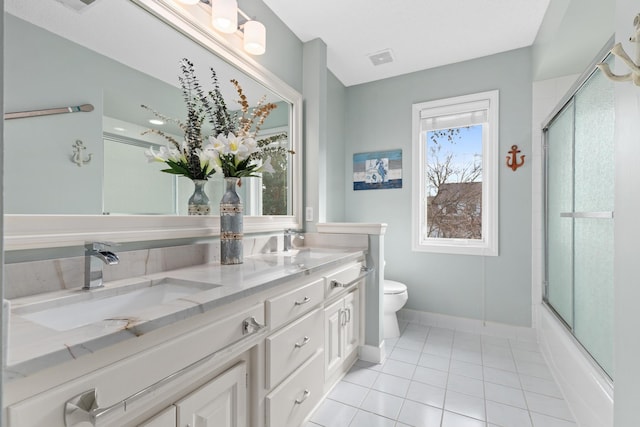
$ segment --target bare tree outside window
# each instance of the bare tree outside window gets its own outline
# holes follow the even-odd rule
[[[427,237],[437,238],[482,239],[482,125],[469,126],[427,131],[426,143],[427,149],[426,175],[427,205],[426,213]]]
[[[288,150],[288,141],[286,132],[281,132],[263,139],[265,146],[263,150],[270,159],[270,162],[273,169],[273,173],[266,173],[262,175],[262,215],[289,215],[288,206],[288,197],[289,193],[288,182],[288,166],[291,155],[296,154],[292,151]]]

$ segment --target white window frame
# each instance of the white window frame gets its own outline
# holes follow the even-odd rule
[[[412,203],[412,251],[470,255],[498,256],[498,177],[499,121],[499,90],[485,92],[413,104],[412,115],[413,142],[412,147],[412,174],[413,180]],[[426,237],[423,231],[426,226],[426,167],[426,132],[421,132],[421,119],[478,110],[478,105],[486,105],[487,123],[483,125],[482,160],[482,239],[459,239]]]

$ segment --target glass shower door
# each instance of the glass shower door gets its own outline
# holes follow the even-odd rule
[[[570,102],[559,114],[553,124],[547,131],[547,222],[547,279],[546,298],[549,303],[569,327],[573,327],[573,221],[571,217],[567,217],[564,213],[573,211],[573,145],[574,123],[574,103]]]
[[[609,375],[613,377],[613,260],[614,160],[614,101],[613,84],[599,71],[589,79],[575,97],[574,227],[574,333],[576,337]]]
[[[567,325],[575,337],[609,376],[613,378],[613,242],[614,180],[614,101],[613,84],[599,72],[594,72],[561,111],[549,124],[546,130],[546,194],[547,200],[546,223],[546,280],[545,299]]]

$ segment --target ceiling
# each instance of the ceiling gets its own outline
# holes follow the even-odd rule
[[[550,0],[308,0],[263,0],[277,16],[304,42],[319,38],[327,44],[327,66],[345,87],[498,53],[532,45],[542,22]],[[368,56],[389,49],[394,61],[375,66]]]

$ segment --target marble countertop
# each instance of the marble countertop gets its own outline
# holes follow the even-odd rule
[[[364,252],[359,249],[304,248],[290,253],[274,253],[253,255],[245,258],[243,264],[222,266],[218,263],[200,265],[144,276],[105,283],[104,288],[88,291],[77,289],[52,292],[11,300],[11,314],[9,324],[7,366],[5,370],[5,379],[11,381],[94,352],[127,339],[131,339],[191,317],[295,279],[360,258]],[[146,288],[168,280],[174,283],[196,284],[200,286],[194,293],[164,302],[122,313],[105,320],[95,321],[72,328],[48,327],[37,321],[28,320],[33,314],[74,303],[88,303],[113,296],[125,294],[136,288]]]

